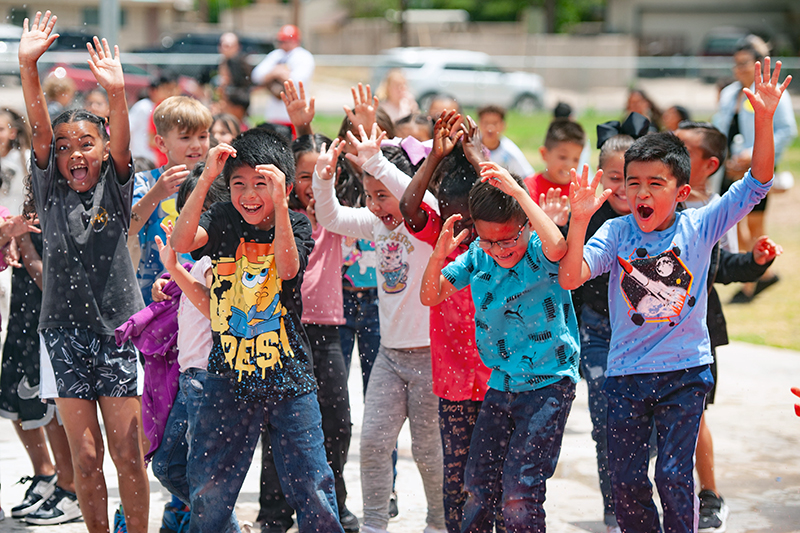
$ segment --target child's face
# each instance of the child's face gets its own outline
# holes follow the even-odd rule
[[[88,111],[98,116],[106,118],[109,118],[110,109],[108,101],[100,94],[93,92],[86,96],[84,108]]]
[[[294,192],[303,207],[307,207],[311,199],[313,199],[312,184],[312,178],[318,154],[314,152],[307,152],[299,156],[296,162],[296,177],[295,181]]]
[[[612,208],[617,214],[624,215],[631,212],[627,199],[625,189],[624,166],[624,152],[616,152],[608,156],[604,162],[603,173],[601,180],[601,184],[604,189],[611,189],[612,193],[607,200]]]
[[[625,190],[629,207],[640,229],[645,232],[661,231],[670,227],[674,220],[677,203],[685,200],[692,188],[688,185],[678,186],[677,180],[666,165],[660,161],[633,161],[628,164]]]
[[[164,136],[155,135],[156,146],[168,156],[168,166],[185,165],[191,170],[199,161],[204,161],[209,150],[209,130],[200,130],[191,132],[174,128]]]
[[[479,128],[483,137],[483,144],[492,151],[499,146],[501,136],[505,130],[506,125],[502,117],[496,113],[486,112],[479,117]]]
[[[545,146],[540,147],[540,153],[546,165],[544,172],[545,177],[550,181],[560,185],[564,185],[570,183],[570,170],[578,168],[581,154],[583,150],[583,145],[572,142],[560,142],[549,149]]]
[[[447,200],[440,200],[439,204],[440,212],[443,221],[446,221],[451,216],[455,214],[461,215],[461,219],[455,222],[454,227],[454,235],[458,235],[461,231],[465,229],[469,232],[463,244],[467,246],[473,242],[476,237],[475,226],[470,214],[468,204],[468,198],[457,199]]]
[[[70,188],[78,192],[85,192],[91,190],[98,182],[103,162],[108,158],[107,144],[102,137],[95,124],[85,121],[58,124],[54,130],[56,158],[56,164],[59,172],[66,180]]]
[[[516,220],[511,220],[502,223],[479,220],[474,220],[474,226],[477,234],[480,238],[482,243],[481,248],[492,257],[501,268],[512,268],[525,256],[530,236],[530,228],[527,222],[521,224]],[[487,243],[491,244],[490,248],[485,248]],[[501,247],[500,243],[509,247]]]
[[[210,132],[219,143],[223,143],[230,144],[235,137],[234,133],[230,131],[224,122],[218,119],[212,126]]]
[[[677,130],[676,134],[685,144],[689,153],[691,161],[691,167],[690,184],[693,189],[704,191],[706,186],[707,179],[720,167],[717,158],[707,157],[702,147],[702,135],[699,131],[687,129],[685,130]]]
[[[274,206],[270,192],[269,180],[250,166],[242,165],[234,170],[229,182],[231,197],[231,202],[247,223],[260,229],[267,230],[273,227]],[[287,189],[287,196],[292,189],[290,185]]]
[[[366,173],[363,181],[367,206],[370,211],[379,218],[384,225],[390,230],[394,229],[402,223],[403,217],[399,208],[399,201],[385,186],[381,181]]]
[[[675,107],[671,107],[666,110],[662,115],[662,122],[666,131],[676,131],[682,119]]]
[[[13,126],[11,119],[7,114],[0,113],[0,155],[6,156],[12,147],[12,143],[16,138],[18,133],[17,128]]]

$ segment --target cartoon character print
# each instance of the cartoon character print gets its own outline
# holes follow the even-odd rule
[[[376,253],[374,249],[370,249],[366,246],[363,247],[359,239],[348,237],[342,241],[343,261],[343,265],[347,271],[352,266],[357,266],[359,275],[365,277],[369,268],[374,268],[376,263]]]
[[[264,380],[267,370],[282,367],[282,357],[294,357],[284,325],[285,309],[280,302],[281,280],[277,275],[272,244],[246,242],[242,239],[233,258],[220,258],[214,266],[214,278],[211,289],[212,309],[212,331],[219,333],[222,348],[227,364],[237,372],[238,381],[242,381],[243,375],[258,372]]]
[[[384,276],[385,280],[382,285],[384,291],[388,294],[392,294],[402,292],[405,288],[407,284],[409,264],[403,260],[403,248],[401,244],[397,242],[388,242],[380,247],[381,256],[380,265],[380,271]]]
[[[655,257],[650,257],[644,248],[637,249],[628,260],[617,256],[622,272],[620,283],[621,290],[630,308],[629,316],[638,327],[647,322],[669,322],[669,326],[675,326],[679,321],[684,305],[694,306],[696,299],[692,296],[687,299],[693,282],[693,275],[679,258],[681,251],[676,245]]]

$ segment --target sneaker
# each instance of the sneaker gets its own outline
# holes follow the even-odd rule
[[[179,508],[174,507],[169,503],[165,505],[160,533],[183,533],[188,530],[188,526],[191,514],[189,507],[185,505]]]
[[[115,511],[114,516],[113,529],[113,533],[127,533],[127,528],[124,513],[121,504]]]
[[[345,507],[339,512],[340,519],[340,523],[346,533],[358,533],[360,529],[358,518],[348,509]]]
[[[617,524],[616,526],[612,525],[607,525],[606,528],[606,533],[621,533],[621,529]]]
[[[427,525],[423,532],[424,533],[448,533],[446,529],[442,529],[436,528],[430,525]]]
[[[397,492],[393,491],[390,497],[389,502],[389,510],[388,514],[390,520],[397,518],[399,514],[398,501]]]
[[[729,513],[729,509],[722,498],[710,490],[702,490],[699,495],[700,503],[699,522],[698,531],[702,531],[706,533],[723,533],[726,529],[726,520]]]
[[[40,525],[52,525],[65,523],[82,519],[82,514],[79,507],[76,494],[56,486],[52,495],[35,511],[25,516],[24,520],[29,524]]]
[[[14,518],[22,518],[39,509],[50,496],[54,493],[57,479],[57,474],[49,476],[43,476],[23,477],[18,483],[26,483],[30,480],[31,484],[27,490],[22,503],[12,508],[11,515]]]

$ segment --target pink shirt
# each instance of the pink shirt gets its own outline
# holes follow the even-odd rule
[[[341,325],[345,324],[343,309],[342,278],[341,269],[343,261],[342,250],[342,236],[327,230],[321,224],[317,224],[312,233],[315,244],[314,248],[309,257],[301,289],[303,304],[302,323],[325,325]]]

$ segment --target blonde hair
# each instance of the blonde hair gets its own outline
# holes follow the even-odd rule
[[[70,94],[74,94],[76,90],[75,82],[70,78],[66,77],[60,78],[51,74],[51,76],[46,77],[42,85],[43,93],[48,101],[52,101],[63,95]]]
[[[209,130],[213,122],[212,114],[201,102],[194,98],[182,96],[174,96],[166,99],[155,108],[153,118],[157,134],[163,136],[167,135],[173,129],[190,132]]]
[[[388,98],[388,88],[390,83],[398,81],[406,83],[407,81],[401,69],[397,68],[390,69],[379,86],[375,94],[378,97],[379,101],[386,101]]]

